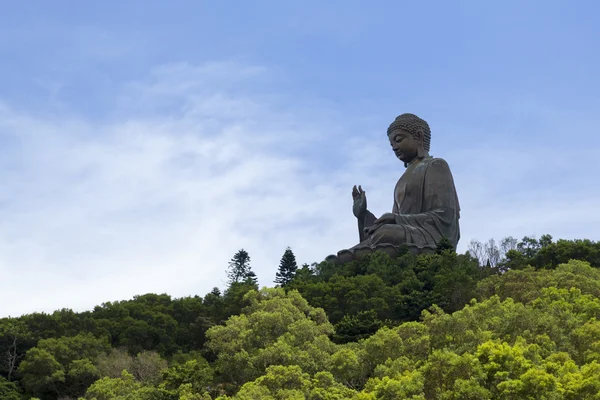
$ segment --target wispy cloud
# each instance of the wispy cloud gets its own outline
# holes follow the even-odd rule
[[[270,280],[286,245],[294,246],[301,260],[310,261],[324,257],[313,243],[324,237],[335,247],[335,228],[323,229],[339,218],[328,216],[336,188],[327,186],[327,176],[320,182],[295,147],[302,148],[311,132],[270,103],[240,95],[226,87],[229,81],[260,74],[260,69],[211,64],[196,68],[181,65],[157,70],[148,84],[138,83],[125,88],[116,118],[106,123],[93,123],[69,114],[47,120],[3,106],[0,129],[4,146],[1,176],[5,188],[1,191],[3,224],[0,230],[2,282],[15,282],[2,291],[2,314],[68,307],[89,307],[101,301],[122,298],[148,291],[168,292],[177,295],[207,292],[213,285],[221,286],[227,261],[240,246],[248,249],[264,284]]]
[[[378,214],[391,209],[393,185],[404,169],[391,155],[384,135],[359,135],[351,129],[354,120],[317,98],[292,101],[275,90],[256,90],[263,83],[269,88],[269,69],[227,62],[191,66],[183,63],[155,69],[147,78],[123,86],[110,116],[101,122],[65,112],[53,117],[42,117],[4,103],[0,108],[1,157],[0,224],[0,315],[64,308],[85,309],[104,301],[122,299],[146,292],[166,292],[175,296],[206,293],[214,286],[223,286],[226,264],[237,249],[246,247],[262,284],[270,284],[285,246],[292,246],[300,262],[312,262],[356,243],[357,233],[351,210],[350,190],[353,184],[363,184],[368,193],[370,207]],[[469,148],[436,149],[434,153],[450,160],[462,205],[463,250],[470,239],[551,232],[559,236],[593,236],[598,225],[598,188],[568,184],[578,173],[594,167],[592,150],[576,164],[561,163],[571,152],[548,165],[544,156],[547,147],[515,152],[508,143],[492,147],[486,139]],[[552,186],[530,186],[534,181],[555,182]],[[546,174],[558,170],[564,172],[560,180]],[[373,126],[371,132],[385,131],[385,126]]]

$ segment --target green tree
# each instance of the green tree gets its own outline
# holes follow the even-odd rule
[[[248,251],[241,249],[236,252],[232,258],[229,263],[227,273],[229,286],[233,283],[237,283],[249,280],[256,283],[256,276],[252,270],[250,266],[250,257]]]
[[[81,359],[72,361],[68,367],[66,380],[69,384],[68,393],[78,395],[83,394],[88,387],[100,377],[100,374],[97,367],[88,358]]]
[[[539,241],[533,237],[526,236],[518,243],[517,248],[525,257],[529,258],[533,258],[537,253],[541,247]]]
[[[453,252],[444,252],[437,258],[432,260],[432,264],[435,263],[437,271],[433,277],[434,285],[432,292],[441,300],[438,304],[450,312],[459,310],[475,296],[475,291],[477,283],[487,272],[484,268],[480,267],[475,259],[465,255],[458,255]]]
[[[89,400],[115,400],[142,399],[145,397],[139,396],[140,397],[135,396],[143,387],[141,383],[135,380],[134,376],[126,371],[123,371],[119,378],[112,378],[106,377],[98,380],[89,387],[86,392],[85,398]]]
[[[94,364],[100,355],[106,353],[109,349],[107,338],[97,338],[90,334],[82,334],[71,337],[52,338],[40,340],[36,346],[28,351],[18,370],[22,377],[21,381],[25,389],[30,393],[44,397],[52,397],[57,395],[76,396],[81,395],[87,386],[99,377],[99,371]]]
[[[21,400],[21,394],[17,385],[13,382],[8,381],[8,380],[1,376],[0,377],[0,399],[5,400]]]
[[[357,341],[368,337],[374,333],[385,324],[384,322],[378,319],[376,310],[370,310],[366,311],[360,311],[355,314],[345,314],[340,321],[335,324],[335,334],[333,337],[337,343],[347,343],[353,341]]]
[[[0,372],[5,373],[8,380],[10,381],[18,367],[20,361],[25,355],[28,345],[31,341],[31,333],[27,325],[24,321],[14,318],[4,318],[0,320]]]
[[[258,289],[258,285],[250,282],[242,282],[238,283],[232,283],[226,290],[223,296],[223,305],[224,313],[222,323],[230,316],[240,314],[243,308],[246,304],[244,298],[249,291]]]
[[[436,247],[436,253],[438,254],[442,254],[446,251],[454,252],[456,250],[451,242],[447,237],[443,236],[439,242]]]
[[[46,350],[35,347],[29,350],[25,358],[21,363],[19,367],[19,372],[21,376],[21,383],[27,392],[37,396],[44,397],[48,395],[57,395],[60,388],[60,384],[65,382],[66,376],[64,367],[60,364],[52,354]]]
[[[224,291],[177,299],[165,294],[143,294],[126,301],[104,303],[92,311],[79,313],[68,309],[0,319],[0,387],[0,398],[12,399],[35,396],[42,399],[71,398],[133,400],[203,400],[228,394],[237,398],[374,400],[379,399],[556,399],[573,400],[595,398],[600,392],[600,243],[587,240],[554,240],[547,234],[538,239],[474,242],[468,254],[459,254],[442,244],[433,254],[411,254],[405,248],[397,258],[378,252],[342,266],[325,262],[299,268],[284,288],[259,290],[247,259],[239,262],[249,268]],[[481,251],[485,262],[478,263],[475,252]]]
[[[163,381],[161,385],[164,389],[174,390],[185,384],[190,384],[194,392],[199,393],[207,392],[209,385],[213,382],[214,376],[213,370],[205,359],[199,356],[197,356],[192,359],[188,360],[184,363],[175,365],[171,367],[163,372]]]
[[[332,375],[327,372],[320,372],[314,375],[312,380],[309,374],[303,372],[299,366],[272,366],[267,368],[266,373],[252,382],[246,383],[237,394],[233,398],[237,400],[275,399],[340,400],[351,399],[356,392],[335,381]]]
[[[292,250],[288,247],[285,251],[281,259],[280,263],[276,276],[275,283],[283,287],[287,286],[289,282],[291,282],[295,275],[298,268],[295,256]]]
[[[309,373],[315,373],[324,369],[336,347],[327,337],[333,333],[333,328],[322,309],[314,308],[296,291],[291,291],[286,294],[283,289],[263,289],[259,291],[251,291],[246,294],[245,300],[248,304],[240,315],[230,317],[224,326],[216,326],[209,329],[207,347],[217,355],[216,368],[222,380],[237,387],[260,376],[269,365],[298,365]]]

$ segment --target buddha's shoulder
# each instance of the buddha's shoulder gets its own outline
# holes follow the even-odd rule
[[[428,157],[423,160],[427,167],[434,167],[445,168],[449,169],[449,166],[445,159],[442,158]]]

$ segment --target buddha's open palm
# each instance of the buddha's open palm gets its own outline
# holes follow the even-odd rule
[[[362,190],[362,188],[359,184],[358,189],[356,185],[352,189],[353,205],[353,213],[356,218],[360,218],[364,216],[367,210],[367,205],[366,192]]]

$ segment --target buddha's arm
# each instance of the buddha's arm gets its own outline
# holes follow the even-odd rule
[[[367,237],[367,234],[365,233],[365,229],[371,227],[376,219],[377,219],[374,214],[372,214],[368,209],[365,213],[364,217],[358,219],[359,238],[360,242],[364,241]]]

